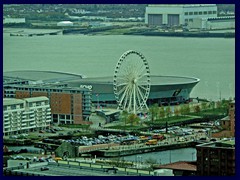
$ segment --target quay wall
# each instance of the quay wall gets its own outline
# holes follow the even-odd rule
[[[153,145],[147,146],[143,145],[142,147],[137,147],[137,148],[133,146],[134,147],[123,149],[117,149],[103,150],[99,150],[97,154],[99,155],[97,156],[110,157],[115,157],[131,155],[137,154],[148,153],[148,152],[161,151],[175,149],[190,147],[194,147],[196,146],[196,142],[179,142],[175,144],[169,144]]]

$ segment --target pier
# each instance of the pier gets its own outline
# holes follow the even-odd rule
[[[20,32],[14,33],[10,33],[10,36],[27,36],[28,37],[37,36],[52,35],[57,35],[62,34],[62,30],[58,31],[51,32],[41,33],[27,33],[22,31]]]

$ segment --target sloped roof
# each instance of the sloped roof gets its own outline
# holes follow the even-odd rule
[[[179,161],[180,162],[176,162],[164,165],[160,165],[159,168],[161,168],[162,170],[162,168],[166,169],[179,170],[192,171],[196,171],[197,169],[197,168],[196,164],[194,164],[195,162]]]

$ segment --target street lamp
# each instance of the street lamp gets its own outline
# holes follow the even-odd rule
[[[97,109],[99,109],[99,94],[96,94],[98,103],[97,105]]]
[[[171,150],[169,150],[169,161],[171,164]]]
[[[195,152],[192,152],[192,162],[193,160],[193,159]]]

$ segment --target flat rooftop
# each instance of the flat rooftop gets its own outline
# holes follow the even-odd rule
[[[80,163],[80,167],[77,162],[71,162],[70,165],[66,164],[57,164],[47,163],[43,162],[43,163],[36,164],[24,169],[17,169],[13,170],[13,172],[24,175],[28,174],[32,175],[32,174],[36,175],[47,176],[141,176],[153,176],[150,174],[146,172],[148,171],[142,172],[138,172],[135,170],[127,169],[127,172],[125,172],[124,168],[120,168],[116,167],[118,169],[115,174],[112,168],[114,167],[106,166],[103,167],[102,165],[92,164],[91,167],[86,163]],[[41,170],[42,166],[43,167],[49,168],[45,170]],[[73,163],[77,164],[73,166]]]
[[[208,143],[206,143],[198,145],[196,146],[203,147],[218,148],[224,148],[235,149],[235,140],[230,140],[226,139],[228,140],[224,140]]]

